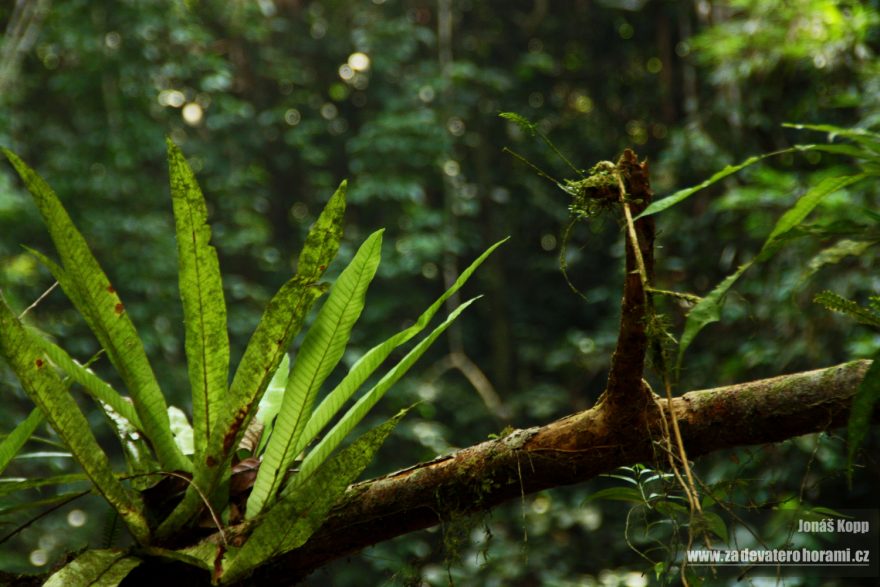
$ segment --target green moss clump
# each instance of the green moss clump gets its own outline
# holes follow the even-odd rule
[[[564,189],[573,197],[568,209],[575,220],[591,218],[606,210],[619,201],[619,187],[615,164],[609,161],[599,161],[589,172],[585,178],[577,180],[565,180]]]

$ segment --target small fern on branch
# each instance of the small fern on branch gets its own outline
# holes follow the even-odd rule
[[[822,305],[828,310],[844,314],[860,323],[875,327],[880,328],[880,296],[872,296],[869,300],[867,308],[861,306],[856,302],[843,297],[833,292],[827,290],[817,294],[814,298],[814,302]]]

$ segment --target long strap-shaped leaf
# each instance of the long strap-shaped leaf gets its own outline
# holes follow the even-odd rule
[[[371,460],[395,426],[407,414],[405,409],[383,424],[367,432],[325,465],[295,492],[290,493],[271,507],[242,548],[225,561],[221,584],[229,584],[238,581],[264,562],[270,559],[300,546],[320,527],[332,507]]]
[[[282,495],[288,494],[311,477],[354,428],[391,387],[395,383],[401,378],[433,343],[458,317],[467,307],[480,297],[476,297],[460,305],[438,326],[426,337],[422,340],[372,388],[356,402],[327,434],[305,457],[298,473],[287,484],[282,491]]]
[[[508,239],[503,239],[490,247],[484,252],[463,271],[453,285],[424,312],[413,325],[389,338],[372,348],[357,361],[339,384],[324,399],[313,412],[294,450],[294,454],[299,455],[317,436],[350,398],[394,350],[411,339],[425,328],[447,299],[457,292],[491,253]]]
[[[326,300],[301,345],[287,383],[279,413],[253,488],[247,503],[248,518],[256,516],[273,498],[283,480],[286,470],[296,457],[294,449],[310,415],[318,390],[342,357],[353,326],[363,310],[366,291],[379,265],[383,230],[372,234],[361,246],[350,263],[334,283]]]
[[[67,374],[71,380],[81,385],[86,392],[96,400],[107,404],[142,433],[143,427],[133,405],[127,401],[111,386],[87,368],[73,360],[64,349],[44,338],[39,334],[32,331],[33,340],[38,343],[51,362]]]
[[[50,477],[23,479],[24,478],[0,478],[0,497],[21,491],[48,486],[57,485],[68,485],[83,482],[88,482],[88,477],[81,473],[73,473]]]
[[[707,325],[720,320],[721,310],[726,294],[734,284],[753,264],[766,261],[778,251],[784,243],[784,236],[804,220],[809,214],[827,195],[865,178],[865,174],[826,178],[810,189],[779,219],[756,257],[743,264],[732,274],[728,276],[707,295],[700,300],[688,313],[684,331],[680,339],[675,371],[679,371],[684,353],[700,331]]]
[[[99,340],[135,401],[135,406],[144,428],[163,466],[172,469],[191,470],[191,463],[177,448],[169,429],[165,401],[148,360],[141,341],[113,286],[91,252],[85,240],[73,223],[52,189],[29,167],[9,150],[3,149],[4,153],[21,177],[34,199],[52,238],[61,260],[62,275],[52,273]]]
[[[88,550],[56,572],[44,583],[44,587],[117,587],[134,568],[140,565],[142,561],[134,556],[130,556],[124,551],[116,549],[102,549],[100,550]]]
[[[24,445],[40,424],[44,422],[45,418],[42,411],[38,408],[34,408],[26,419],[17,425],[13,431],[0,442],[0,474],[7,467],[10,462]]]
[[[229,351],[225,304],[217,252],[210,244],[211,230],[207,222],[207,209],[204,198],[193,173],[180,150],[171,140],[167,139],[168,159],[173,206],[176,226],[179,266],[179,285],[186,331],[185,346],[192,395],[194,440],[196,459],[204,453],[210,432],[222,407],[228,383]]]
[[[770,157],[794,152],[816,150],[818,145],[796,145],[792,147],[760,155],[750,157],[737,165],[729,165],[714,174],[710,178],[695,186],[680,190],[664,198],[655,201],[636,217],[636,220],[651,215],[658,213],[671,207],[686,199],[695,193],[747,167]]]
[[[0,296],[0,353],[7,361],[31,399],[42,411],[97,489],[118,512],[139,542],[148,543],[150,533],[143,512],[143,504],[138,495],[125,487],[114,477],[106,455],[93,436],[88,422],[62,381],[50,366],[47,358],[9,307],[4,299]]]
[[[785,123],[781,126],[802,130],[811,130],[829,133],[829,141],[834,140],[838,135],[861,144],[874,150],[880,152],[880,134],[868,130],[864,128],[847,128],[823,124],[799,124]]]
[[[345,207],[346,182],[343,181],[309,231],[304,247],[299,257],[296,276],[287,282],[271,300],[247,346],[232,382],[226,407],[211,434],[205,456],[195,461],[193,484],[205,494],[212,495],[217,487],[222,475],[228,475],[228,461],[256,410],[257,405],[292,341],[301,328],[311,307],[324,290],[318,281],[338,251],[342,233],[342,223]],[[197,514],[203,503],[198,491],[191,487],[181,502],[156,531],[160,539],[171,535]]]
[[[229,392],[239,408],[250,409],[261,397],[286,352],[291,340],[300,331],[305,315],[300,309],[308,310],[312,304],[290,304],[299,295],[318,288],[318,282],[338,251],[342,235],[342,224],[345,208],[345,195],[347,184],[343,181],[331,198],[309,232],[298,260],[296,277],[283,288],[270,303],[248,345],[237,369]],[[290,299],[289,293],[294,293],[294,299]]]

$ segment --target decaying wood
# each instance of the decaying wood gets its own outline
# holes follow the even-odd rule
[[[621,306],[621,317],[616,347],[612,357],[607,386],[600,403],[607,402],[614,407],[615,415],[623,421],[639,413],[633,408],[633,402],[638,396],[646,397],[648,387],[641,385],[643,376],[648,344],[646,325],[652,311],[650,294],[644,289],[640,270],[645,269],[644,279],[649,283],[653,281],[654,263],[653,249],[655,232],[653,215],[634,221],[634,231],[626,231],[625,273]],[[627,148],[620,158],[616,167],[626,191],[623,195],[631,217],[638,216],[652,201],[653,194],[650,186],[647,162],[639,162],[635,153]],[[643,263],[643,268],[637,263],[636,248]],[[637,241],[633,243],[633,235]]]

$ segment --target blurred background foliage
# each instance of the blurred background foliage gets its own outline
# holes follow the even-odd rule
[[[479,272],[464,294],[486,296],[387,399],[376,420],[418,399],[424,400],[382,451],[373,473],[389,471],[486,438],[506,425],[531,426],[586,408],[601,393],[616,332],[622,272],[622,233],[614,220],[575,226],[565,255],[572,280],[588,299],[572,294],[559,270],[558,256],[568,215],[566,195],[501,150],[507,145],[561,180],[574,174],[545,146],[496,114],[513,110],[536,122],[572,161],[584,170],[630,146],[650,160],[655,190],[660,196],[701,181],[725,165],[756,154],[825,138],[782,127],[783,122],[876,126],[880,120],[877,3],[823,0],[647,1],[302,0],[160,1],[21,0],[0,4],[0,140],[40,171],[60,195],[125,300],[172,403],[188,408],[172,224],[162,137],[169,134],[191,159],[209,203],[227,296],[233,356],[239,356],[266,300],[290,274],[305,231],[341,178],[351,179],[344,257],[373,229],[387,227],[384,260],[354,338],[349,364],[364,350],[410,321],[485,247],[508,234],[513,237]],[[654,581],[651,566],[623,540],[627,504],[583,499],[619,481],[602,479],[581,486],[544,493],[481,516],[386,543],[315,573],[314,584],[497,585],[644,585]],[[869,356],[880,346],[877,334],[811,304],[813,294],[826,288],[859,301],[878,290],[874,248],[811,271],[808,263],[835,238],[821,230],[809,231],[734,288],[722,323],[710,326],[688,351],[679,391],[710,387]],[[847,169],[851,162],[828,154],[784,155],[740,174],[659,217],[658,287],[703,294],[757,251],[782,211],[817,179]],[[697,470],[709,484],[749,480],[724,495],[739,506],[797,498],[827,506],[869,505],[878,463],[864,459],[849,491],[843,477],[843,440],[832,434],[700,460]],[[24,309],[52,284],[51,278],[20,245],[50,251],[50,242],[25,192],[6,167],[0,173],[0,286],[13,307]],[[104,541],[103,510],[98,502],[80,499],[2,545],[0,568],[38,571],[67,551]],[[81,361],[97,352],[97,344],[58,290],[30,314],[30,322],[55,336]],[[877,189],[864,182],[829,197],[813,217],[816,224],[864,222],[866,209],[876,209]],[[72,470],[69,458],[38,455],[58,449],[37,442],[5,472],[11,478]],[[2,372],[0,430],[9,431],[32,408],[7,370]],[[3,518],[0,535],[39,509]],[[666,313],[679,329],[684,308],[667,302]],[[93,367],[112,379],[105,360]],[[109,430],[96,414],[94,424],[110,438]]]

